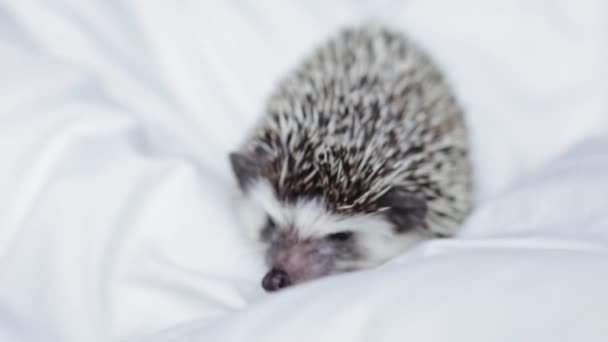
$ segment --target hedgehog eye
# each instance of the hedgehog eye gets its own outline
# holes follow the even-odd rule
[[[270,216],[267,216],[266,227],[268,227],[272,228],[276,227],[276,224],[275,223]]]
[[[341,232],[334,233],[327,235],[327,237],[330,241],[341,242],[342,242],[350,240],[353,235],[353,232],[347,231],[345,231]]]
[[[270,216],[267,216],[266,222],[263,227],[260,234],[262,241],[267,241],[271,239],[274,229],[275,231],[276,225],[275,223]]]

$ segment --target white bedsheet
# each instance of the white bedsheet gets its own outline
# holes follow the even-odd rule
[[[2,0],[0,6],[0,340],[51,341],[33,334],[47,334],[59,341],[406,341],[605,341],[608,337],[608,211],[608,13],[608,7],[603,0],[524,1],[441,0],[409,1],[212,1],[126,0],[104,1],[60,0]],[[407,31],[431,51],[447,71],[467,109],[479,182],[478,207],[458,239],[429,242],[380,269],[322,280],[269,297],[258,286],[264,268],[258,254],[244,242],[231,209],[234,185],[226,157],[262,110],[263,100],[273,85],[306,51],[340,26],[374,16]]]

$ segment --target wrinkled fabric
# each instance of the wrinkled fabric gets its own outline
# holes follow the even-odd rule
[[[608,104],[608,7],[602,0],[518,1],[279,1],[6,0],[0,2],[0,323],[0,336],[17,336],[26,327],[61,341],[405,341],[605,341],[608,302],[603,289],[608,288],[607,230]],[[402,30],[426,48],[444,69],[466,110],[478,181],[477,206],[458,239],[431,241],[378,269],[325,279],[270,296],[263,292],[259,283],[265,269],[259,251],[247,242],[234,215],[234,198],[238,195],[226,155],[239,144],[262,111],[265,98],[280,78],[317,44],[343,26],[372,18]]]

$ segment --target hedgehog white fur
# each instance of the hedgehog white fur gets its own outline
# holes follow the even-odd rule
[[[402,34],[386,28],[366,26],[346,29],[320,47],[280,83],[268,102],[265,114],[240,149],[230,155],[231,165],[247,203],[249,229],[266,247],[266,258],[270,269],[261,283],[266,290],[271,291],[327,275],[371,267],[381,264],[422,240],[453,235],[471,208],[473,188],[467,134],[462,111],[444,76],[428,55]]]

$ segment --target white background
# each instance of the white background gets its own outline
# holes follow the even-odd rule
[[[605,341],[608,334],[607,264],[608,218],[607,139],[600,136],[608,131],[608,6],[601,0],[523,1],[442,0],[408,1],[164,1],[0,0],[0,302],[6,309],[6,334],[17,336],[35,326],[62,341],[99,341],[139,339],[164,329],[172,329],[149,341],[309,341],[404,341],[584,341]],[[458,240],[432,242],[378,270],[324,280],[267,298],[258,283],[264,269],[257,252],[243,240],[231,207],[234,185],[225,155],[239,143],[263,109],[263,100],[280,77],[306,53],[344,24],[375,18],[403,30],[429,50],[445,69],[465,107],[472,136],[478,184],[478,207]]]

